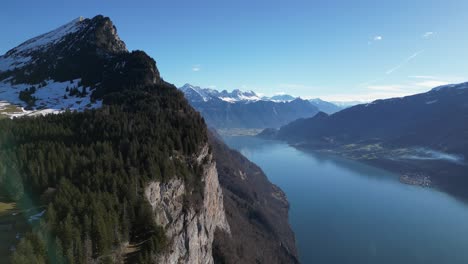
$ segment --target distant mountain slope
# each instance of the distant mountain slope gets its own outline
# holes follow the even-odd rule
[[[326,142],[330,141],[343,143],[367,140],[379,140],[395,144],[425,145],[438,149],[449,149],[461,154],[467,154],[468,149],[464,144],[468,143],[468,94],[468,83],[435,88],[429,92],[406,97],[375,101],[371,103],[354,106],[327,117],[322,116],[296,121],[281,128],[278,133],[278,137],[290,139]]]
[[[310,99],[309,101],[321,111],[328,114],[333,114],[345,108],[343,107],[337,106],[336,104],[319,99],[321,98],[318,98],[314,99]]]
[[[423,172],[431,176],[436,184],[464,196],[468,197],[466,190],[468,186],[468,160],[468,83],[462,83],[434,88],[429,92],[401,98],[378,100],[371,103],[358,105],[345,109],[329,116],[323,113],[307,119],[300,119],[282,127],[278,131],[266,130],[261,134],[266,137],[281,139],[305,147],[322,150],[329,150],[345,156],[374,163],[399,172]]]
[[[180,88],[192,106],[200,112],[208,124],[216,128],[255,128],[278,127],[299,118],[310,117],[317,113],[318,109],[308,101],[297,98],[291,101],[278,101],[261,98],[254,91],[243,92],[239,90],[235,90],[231,92],[224,91],[220,92],[212,89],[205,89],[187,84]]]

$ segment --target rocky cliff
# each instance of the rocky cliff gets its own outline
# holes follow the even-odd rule
[[[218,175],[215,162],[212,156],[209,152],[209,148],[207,144],[196,158],[195,162],[203,166],[203,171],[201,179],[203,183],[203,200],[201,208],[195,208],[191,206],[187,209],[184,203],[184,198],[188,193],[183,180],[175,178],[165,183],[154,181],[149,184],[145,191],[145,195],[149,201],[154,211],[155,220],[157,224],[164,227],[169,241],[169,247],[165,253],[161,254],[155,259],[155,263],[213,263],[212,247],[215,231],[217,228],[230,235],[230,229],[225,216],[222,191],[218,179]]]

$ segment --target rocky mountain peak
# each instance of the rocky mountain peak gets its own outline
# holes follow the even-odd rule
[[[127,52],[126,46],[124,42],[120,39],[117,33],[117,30],[110,18],[99,15],[93,18],[87,22],[91,25],[89,27],[90,29],[88,37],[88,41],[96,45],[96,47],[106,52],[115,53],[122,53]]]
[[[38,36],[24,42],[0,57],[0,91],[3,95],[1,99],[8,103],[24,109],[16,115],[30,114],[29,111],[38,112],[58,112],[66,109],[81,110],[100,106],[99,100],[109,93],[133,87],[139,87],[162,83],[155,61],[142,51],[129,52],[125,44],[118,36],[116,27],[108,17],[98,15],[90,19],[80,17],[49,32]]]

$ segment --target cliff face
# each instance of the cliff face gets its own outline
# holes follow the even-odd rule
[[[203,164],[203,172],[201,179],[204,189],[202,206],[197,209],[190,205],[187,209],[184,205],[184,200],[187,190],[183,180],[177,178],[165,183],[152,181],[145,190],[145,195],[153,208],[156,222],[165,228],[169,243],[169,248],[155,259],[153,263],[213,263],[212,248],[215,232],[217,229],[222,230],[225,234],[230,234],[230,228],[226,220],[221,188],[219,184],[216,164],[212,156],[209,152],[209,148],[207,144],[196,158],[195,162],[199,164]]]

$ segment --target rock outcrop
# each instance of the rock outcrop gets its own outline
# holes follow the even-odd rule
[[[175,178],[166,183],[156,182],[151,182],[145,190],[145,195],[149,201],[154,211],[155,219],[156,223],[164,227],[169,241],[169,248],[155,259],[155,263],[184,263],[205,264],[214,263],[212,252],[212,246],[216,229],[222,230],[225,233],[230,234],[230,228],[226,220],[224,208],[222,191],[218,179],[218,175],[215,162],[212,156],[209,152],[209,148],[207,144],[200,153],[195,162],[199,164],[203,164],[203,174],[201,180],[204,184],[203,199],[201,207],[197,209],[192,206],[188,207],[184,205],[184,198],[187,193],[187,189],[182,179]]]

